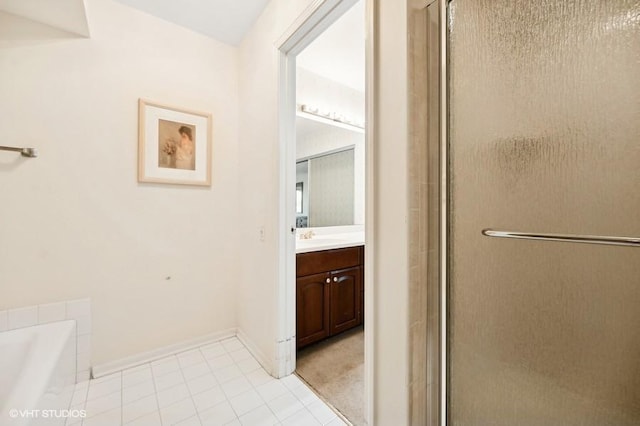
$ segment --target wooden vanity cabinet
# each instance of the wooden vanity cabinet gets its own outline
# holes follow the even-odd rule
[[[361,267],[356,267],[331,273],[331,279],[329,295],[330,299],[330,336],[357,326],[361,324],[362,320],[361,315]]]
[[[296,322],[297,348],[303,347],[362,324],[363,318],[363,271],[364,247],[352,247],[348,248],[297,254]]]
[[[330,288],[327,283],[330,279],[330,273],[320,273],[297,278],[296,299],[296,318],[297,348],[323,339],[329,336],[330,324]]]

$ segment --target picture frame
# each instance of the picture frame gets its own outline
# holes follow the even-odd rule
[[[209,113],[174,107],[144,99],[139,99],[138,172],[138,182],[186,185],[211,186],[212,166],[212,115]]]

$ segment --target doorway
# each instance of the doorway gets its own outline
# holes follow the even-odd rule
[[[291,34],[285,36],[280,46],[281,80],[280,122],[282,131],[281,145],[280,220],[281,230],[280,269],[281,275],[279,295],[280,313],[279,375],[284,376],[295,371],[327,402],[354,424],[365,424],[365,406],[370,394],[369,378],[365,378],[365,340],[363,327],[365,307],[365,216],[366,184],[365,171],[367,167],[365,119],[365,0],[324,1],[300,18]],[[341,373],[328,378],[325,373],[342,362]]]

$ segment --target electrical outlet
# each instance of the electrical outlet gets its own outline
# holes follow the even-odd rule
[[[265,230],[264,226],[261,226],[259,229],[259,240],[262,242],[266,241],[265,240]]]

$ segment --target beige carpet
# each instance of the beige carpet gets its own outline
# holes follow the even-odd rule
[[[302,378],[312,387],[328,402],[344,415],[353,425],[364,425],[364,334],[363,327],[359,327],[301,350],[297,353],[297,374]]]

